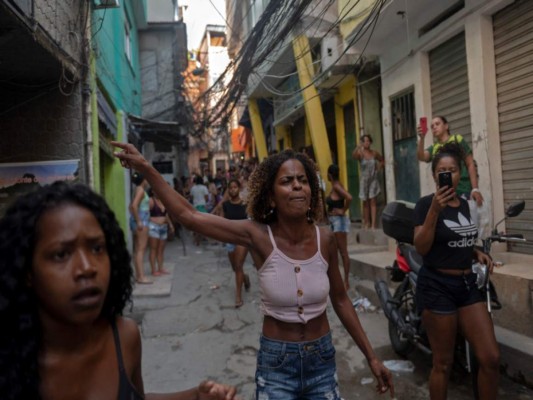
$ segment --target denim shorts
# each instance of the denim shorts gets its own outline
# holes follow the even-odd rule
[[[157,224],[153,222],[149,222],[149,237],[158,239],[162,240],[166,240],[168,236],[168,224]]]
[[[138,211],[139,217],[143,225],[143,226],[148,227],[150,219],[149,211]],[[137,227],[136,221],[132,214],[131,216],[130,214],[130,228],[132,231],[136,231]]]
[[[438,314],[452,314],[456,313],[458,309],[475,303],[485,301],[485,297],[478,288],[476,282],[477,275],[471,272],[464,275],[449,275],[434,269],[423,266],[417,278],[416,297],[416,303],[419,313],[426,309]]]
[[[342,232],[349,233],[350,231],[350,221],[348,217],[349,216],[344,215],[342,216],[328,216],[330,222],[331,228],[333,232]]]
[[[337,379],[335,357],[335,349],[332,342],[331,332],[316,340],[304,342],[286,342],[274,340],[261,336],[260,341],[260,346],[257,357],[257,368],[255,377],[256,385],[256,399],[287,400],[305,399],[310,400],[341,400]]]
[[[236,245],[231,243],[226,243],[225,246],[228,253],[234,252],[236,248]]]

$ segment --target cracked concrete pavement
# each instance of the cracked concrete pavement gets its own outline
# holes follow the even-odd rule
[[[236,310],[234,306],[234,278],[224,246],[220,244],[206,244],[199,247],[194,246],[185,231],[185,247],[178,239],[168,243],[165,259],[167,267],[173,271],[171,275],[154,278],[155,284],[136,287],[134,294],[134,303],[129,315],[141,324],[143,351],[143,372],[145,391],[162,393],[179,390],[195,386],[202,380],[207,378],[234,385],[243,399],[254,399],[254,380],[256,359],[262,320],[259,308],[258,280],[249,256],[244,269],[251,276],[251,292],[243,292],[244,305]],[[330,306],[328,312],[337,354],[337,366],[341,395],[346,400],[391,398],[387,395],[380,396],[375,393],[372,376],[364,358],[344,329]],[[415,372],[394,372],[397,399],[428,399],[427,381],[431,360],[425,355],[417,353],[410,358],[415,365]],[[379,357],[384,361],[398,359],[390,347],[386,319],[379,310],[372,312],[361,312],[359,317]],[[533,400],[533,391],[503,379],[499,399]],[[469,377],[458,374],[452,380],[449,392],[449,399],[471,399]],[[354,299],[356,294],[352,289],[348,294]]]

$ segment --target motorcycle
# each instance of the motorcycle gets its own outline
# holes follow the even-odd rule
[[[416,288],[418,274],[422,265],[422,257],[417,253],[413,244],[414,230],[414,204],[400,201],[388,203],[382,214],[382,224],[384,233],[397,241],[396,257],[392,265],[385,268],[389,271],[391,281],[399,283],[392,295],[387,284],[384,280],[376,280],[375,289],[388,322],[388,332],[393,350],[402,357],[406,357],[417,349],[431,356],[431,350],[427,336],[423,326],[421,314],[417,309],[415,302]],[[505,217],[495,225],[488,237],[482,239],[481,250],[490,256],[492,242],[525,242],[523,235],[518,234],[510,235],[498,231],[498,225],[508,218],[518,216],[526,206],[523,200],[510,205],[505,212]],[[463,369],[472,374],[472,379],[475,398],[478,399],[477,386],[478,365],[468,342],[460,337],[456,341],[455,362],[460,364]],[[488,269],[483,265],[475,263],[472,268],[477,274],[477,286],[486,293],[487,310],[491,316],[493,311],[501,308],[494,285],[490,282]]]

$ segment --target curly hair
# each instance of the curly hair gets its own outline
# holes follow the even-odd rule
[[[248,199],[247,214],[254,220],[262,223],[269,224],[277,220],[277,214],[270,204],[271,195],[273,191],[276,176],[282,164],[287,161],[294,159],[300,161],[304,167],[307,179],[311,189],[311,200],[309,214],[309,223],[322,218],[322,208],[319,183],[316,164],[306,154],[289,149],[279,153],[271,155],[260,163],[252,173],[249,179],[248,186]]]
[[[99,223],[104,233],[111,266],[109,289],[102,309],[102,317],[110,319],[122,314],[124,308],[131,299],[133,275],[124,235],[113,213],[103,198],[81,183],[56,182],[19,197],[8,209],[5,215],[0,221],[0,318],[3,326],[0,330],[0,398],[8,400],[21,399],[39,399],[38,353],[42,334],[37,312],[38,306],[35,295],[27,283],[27,277],[31,270],[33,255],[36,243],[36,226],[43,213],[64,204],[76,204],[91,211]]]
[[[447,157],[452,157],[456,161],[459,168],[461,168],[465,155],[463,150],[459,144],[455,141],[451,141],[446,143],[440,147],[435,155],[432,160],[431,167],[433,173],[435,173],[436,167],[438,163],[442,158]]]

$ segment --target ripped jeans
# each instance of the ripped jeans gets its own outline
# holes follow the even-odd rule
[[[303,342],[286,342],[274,340],[261,336],[260,341],[260,347],[257,357],[257,368],[255,377],[256,385],[256,400],[341,400],[336,374],[335,349],[332,342],[331,333],[313,341]]]

